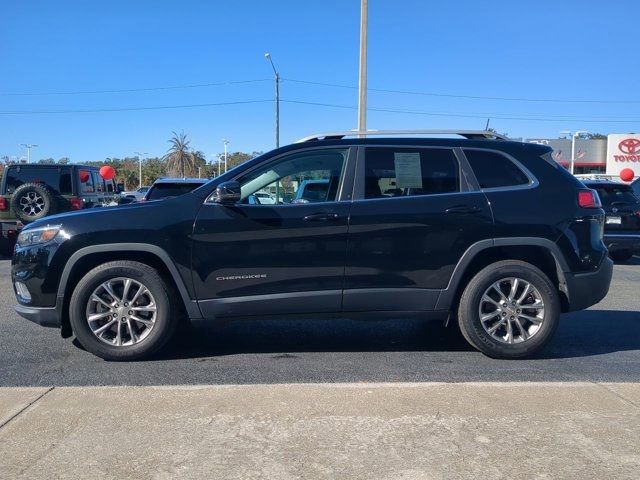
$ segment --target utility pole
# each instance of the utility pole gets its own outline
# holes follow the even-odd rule
[[[366,125],[367,79],[367,45],[368,11],[368,0],[361,0],[360,44],[359,75],[359,91],[358,114],[358,132],[365,132],[367,128]]]
[[[280,80],[280,76],[275,66],[270,53],[265,53],[265,57],[270,63],[274,72],[275,76],[275,117],[276,115],[275,124],[275,144],[276,148],[279,148],[280,112],[280,92],[279,88]]]
[[[142,186],[142,158],[143,156],[148,154],[148,152],[133,152],[138,156],[139,164],[139,188],[143,187]]]
[[[227,139],[223,139],[224,149],[224,168],[225,174],[227,171],[227,166],[228,152],[227,147],[229,142]]]
[[[31,149],[39,146],[36,144],[20,144],[20,146],[25,147],[27,150],[27,163],[30,163],[30,155]]]

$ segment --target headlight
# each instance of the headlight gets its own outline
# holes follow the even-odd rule
[[[17,244],[21,247],[30,246],[49,242],[57,236],[61,229],[60,224],[55,226],[48,226],[25,230],[20,233],[17,240]]]

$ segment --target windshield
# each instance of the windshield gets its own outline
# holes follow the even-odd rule
[[[597,191],[603,205],[606,206],[610,206],[618,204],[634,204],[639,202],[639,200],[634,194],[631,188],[627,185],[621,185],[595,185],[591,187]]]
[[[157,200],[165,198],[179,196],[188,193],[202,185],[201,183],[181,183],[177,184],[171,183],[159,183],[152,186],[147,195],[146,200]]]

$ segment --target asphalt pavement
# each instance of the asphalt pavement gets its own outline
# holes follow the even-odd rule
[[[9,278],[10,264],[9,260],[0,260],[0,386],[162,385],[263,384],[365,382],[514,382],[531,381],[640,382],[640,258],[616,266],[609,295],[599,304],[585,311],[564,315],[559,329],[552,343],[534,359],[513,361],[493,360],[471,349],[459,335],[436,324],[413,320],[368,321],[326,320],[237,321],[219,325],[198,326],[182,333],[163,355],[152,361],[129,363],[106,362],[86,352],[72,339],[62,339],[57,330],[40,327],[21,318],[13,312],[14,298]]]

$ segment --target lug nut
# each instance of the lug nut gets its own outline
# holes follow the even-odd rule
[[[133,315],[133,311],[129,311],[128,314],[128,315],[132,316],[130,315]]]

